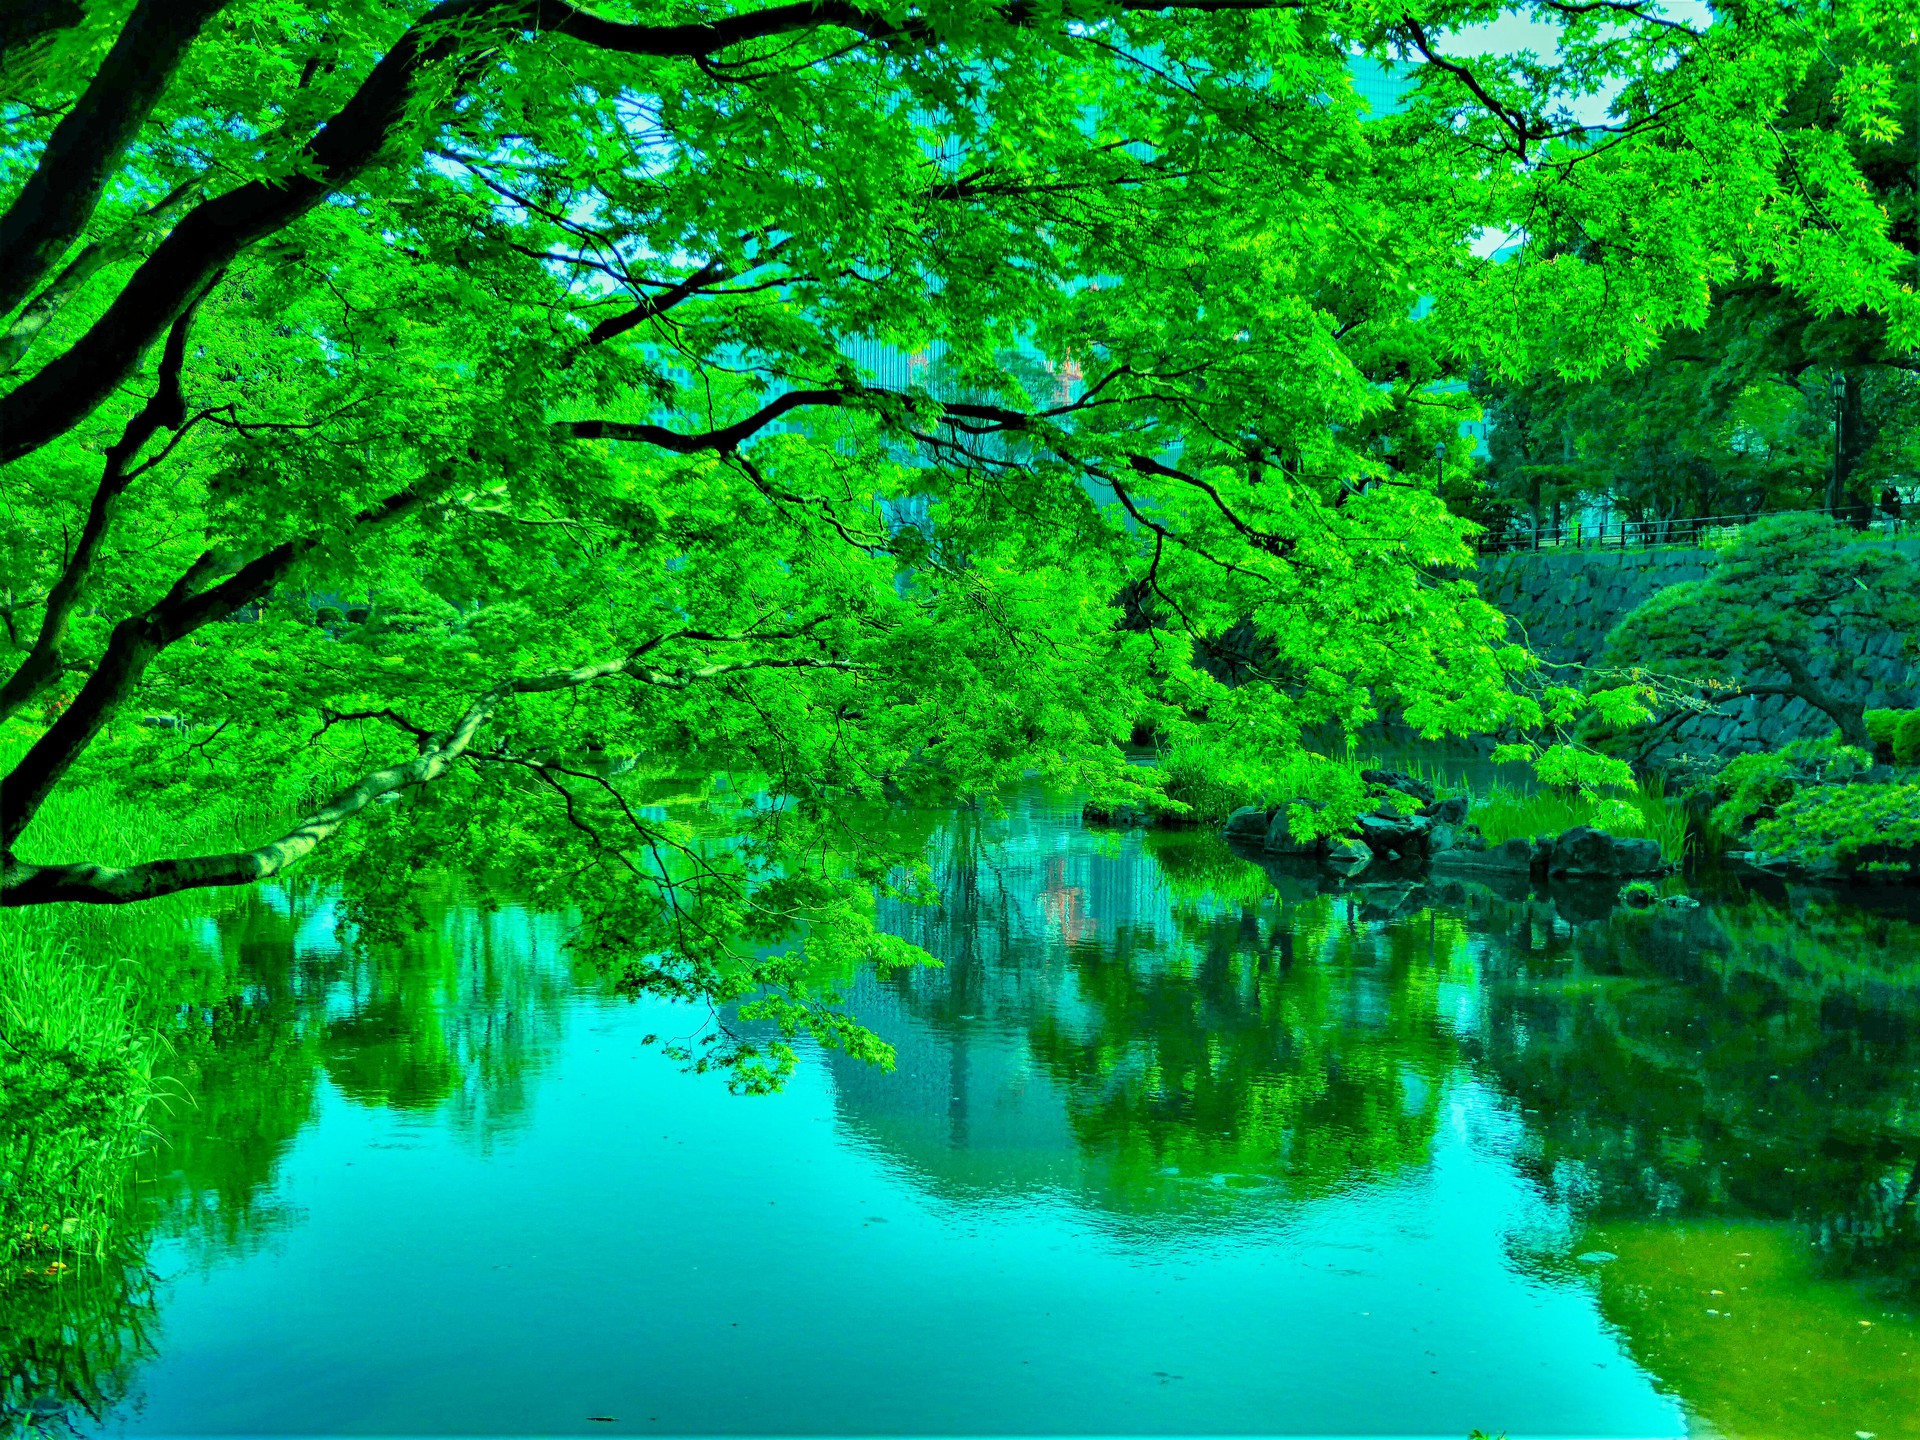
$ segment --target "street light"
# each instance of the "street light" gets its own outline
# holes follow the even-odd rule
[[[1842,465],[1844,402],[1846,383],[1844,373],[1836,366],[1831,373],[1831,392],[1833,403],[1833,426],[1834,434],[1832,468],[1828,497],[1827,511],[1838,519],[1842,500]]]

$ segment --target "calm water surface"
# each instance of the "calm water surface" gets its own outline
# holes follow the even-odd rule
[[[700,1034],[706,1014],[617,998],[570,968],[555,919],[447,907],[405,944],[341,947],[332,901],[269,893],[211,919],[184,976],[174,1061],[189,1097],[163,1118],[144,1263],[10,1306],[0,1350],[51,1434],[830,1434],[1185,1433],[1835,1436],[1920,1434],[1920,1259],[1912,1216],[1920,1138],[1920,988],[1911,918],[1807,895],[1733,895],[1698,909],[1632,913],[1591,892],[1440,887],[1252,866],[1206,838],[1086,834],[1070,807],[1030,797],[1003,819],[955,816],[935,840],[944,905],[889,911],[888,922],[945,963],[855,984],[852,1008],[897,1049],[894,1073],[812,1053],[783,1095],[735,1098],[646,1042]]]

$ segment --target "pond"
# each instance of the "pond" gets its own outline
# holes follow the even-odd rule
[[[697,1037],[714,1016],[616,996],[569,964],[556,918],[442,905],[404,944],[344,945],[331,897],[267,890],[206,918],[195,956],[205,1000],[180,1007],[172,1045],[183,1092],[163,1116],[137,1257],[5,1299],[0,1347],[13,1430],[121,1434],[1227,1434],[1897,1436],[1920,1434],[1920,1247],[1913,1213],[1920,1142],[1920,929],[1910,915],[1809,894],[1729,892],[1698,907],[1629,911],[1594,892],[1443,886],[1254,865],[1207,837],[1087,833],[1072,804],[1027,794],[1003,816],[955,814],[934,841],[941,905],[888,910],[887,922],[944,963],[857,981],[850,1006],[896,1049],[894,1072],[812,1051],[783,1094],[739,1097],[663,1055],[656,1038]]]

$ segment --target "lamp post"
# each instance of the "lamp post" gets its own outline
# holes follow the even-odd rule
[[[1839,518],[1842,501],[1842,466],[1844,403],[1846,384],[1844,373],[1836,366],[1831,373],[1831,392],[1833,403],[1833,429],[1834,433],[1832,467],[1829,485],[1827,510],[1835,519]]]

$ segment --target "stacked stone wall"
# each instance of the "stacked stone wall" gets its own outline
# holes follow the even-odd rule
[[[1666,586],[1704,578],[1717,561],[1713,551],[1677,547],[1635,551],[1567,550],[1518,553],[1482,559],[1477,579],[1481,594],[1511,619],[1514,636],[1550,662],[1594,665],[1602,659],[1608,634],[1627,613]],[[1796,697],[1750,696],[1723,703],[1713,712],[1669,725],[1645,753],[1650,760],[1670,759],[1683,754],[1732,754],[1774,748],[1791,740],[1831,733],[1831,721]],[[1904,655],[1906,636],[1882,632],[1842,637],[1871,688],[1865,697],[1868,707],[1920,705],[1920,671]],[[1920,540],[1889,541],[1907,554],[1920,560]]]

